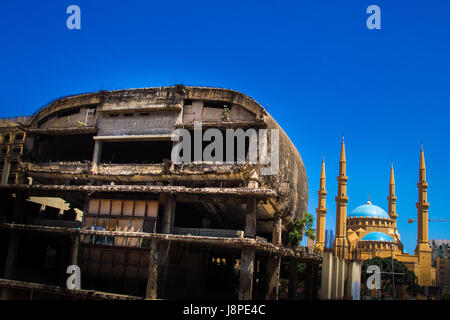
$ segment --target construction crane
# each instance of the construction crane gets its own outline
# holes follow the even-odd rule
[[[450,219],[428,219],[428,222],[450,222]],[[415,219],[408,219],[408,224],[414,223],[417,220]]]

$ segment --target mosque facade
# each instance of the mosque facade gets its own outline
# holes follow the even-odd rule
[[[336,222],[335,237],[332,249],[333,255],[348,261],[362,261],[377,257],[385,258],[391,257],[405,264],[408,269],[414,272],[417,277],[419,286],[436,286],[435,270],[432,266],[430,245],[428,243],[428,212],[429,204],[427,200],[427,187],[425,161],[423,147],[420,153],[420,161],[418,189],[417,216],[418,229],[417,236],[417,245],[414,254],[407,254],[404,250],[397,224],[396,200],[395,189],[394,169],[391,165],[389,186],[388,207],[388,212],[369,201],[357,207],[347,214],[347,204],[349,200],[347,193],[347,186],[345,144],[342,140],[338,180],[338,193],[335,198],[336,204]],[[318,193],[318,198],[316,234],[316,248],[322,252],[325,250],[326,197],[327,193],[326,188],[325,163],[323,159],[320,180],[320,187]]]

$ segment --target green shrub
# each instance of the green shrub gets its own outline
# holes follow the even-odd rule
[[[444,300],[450,300],[450,292],[444,292],[442,295],[441,299]]]

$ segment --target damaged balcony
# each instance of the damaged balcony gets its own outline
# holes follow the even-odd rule
[[[255,170],[256,165],[242,164],[211,164],[207,163],[199,164],[174,165],[169,163],[147,164],[101,164],[97,166],[93,166],[91,162],[86,160],[82,162],[54,162],[38,163],[24,162],[20,164],[20,170],[34,179],[44,179],[57,182],[63,180],[73,180],[78,182],[83,181],[113,181],[116,183],[123,183],[127,184],[136,183],[159,182],[163,183],[174,182],[194,182],[220,185],[227,186],[238,186],[247,179],[251,172]]]

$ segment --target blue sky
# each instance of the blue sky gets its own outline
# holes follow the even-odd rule
[[[234,89],[249,95],[266,108],[292,139],[302,156],[307,172],[310,191],[309,212],[315,215],[321,160],[325,153],[327,172],[328,205],[327,228],[334,229],[338,163],[341,135],[345,135],[347,158],[349,210],[365,202],[370,192],[372,202],[387,210],[387,201],[390,163],[394,161],[397,195],[398,225],[407,251],[412,252],[416,244],[417,224],[407,224],[407,219],[416,217],[417,188],[420,142],[424,144],[429,186],[430,218],[450,218],[447,199],[450,188],[450,172],[448,168],[450,132],[448,128],[450,100],[450,2],[446,0],[414,1],[225,1],[80,1],[39,1],[1,0],[0,5],[0,117],[28,115],[52,100],[66,95],[103,90],[171,85],[176,84],[211,86]],[[66,7],[76,3],[81,9],[81,30],[67,30],[66,25]],[[381,9],[381,30],[367,30],[366,25],[366,7],[376,3]],[[450,238],[450,223],[429,222],[429,238]]]

